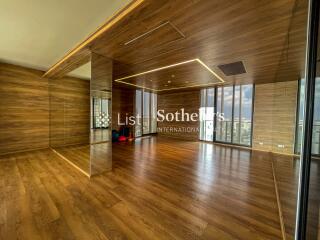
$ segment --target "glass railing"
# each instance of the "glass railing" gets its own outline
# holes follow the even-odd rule
[[[251,144],[251,125],[252,125],[251,121],[247,120],[241,120],[241,125],[239,120],[234,121],[233,126],[232,128],[232,122],[231,120],[227,120],[225,121],[217,122],[216,136],[216,140],[218,141],[225,142],[231,142],[231,135],[233,134],[232,139],[233,137],[232,143],[250,146]]]

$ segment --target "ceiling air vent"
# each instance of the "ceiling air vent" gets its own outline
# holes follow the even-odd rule
[[[218,65],[219,69],[227,76],[231,76],[241,74],[246,73],[246,71],[244,65],[242,61],[237,61],[239,62],[235,62],[226,64]]]

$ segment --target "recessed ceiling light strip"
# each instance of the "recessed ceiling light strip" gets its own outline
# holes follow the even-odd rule
[[[181,62],[174,64],[158,68],[132,75],[121,78],[114,80],[114,81],[129,85],[154,91],[162,91],[169,90],[186,88],[197,87],[215,85],[220,83],[217,83],[211,83],[195,85],[174,88],[162,89],[159,90],[148,88],[134,84],[122,81],[131,78],[132,78],[150,73],[155,72],[174,67],[181,65],[186,64],[193,62],[197,62],[201,64],[204,67],[220,81],[221,84],[222,83],[226,82],[217,74],[212,70],[204,63],[199,59],[198,58],[196,59],[192,59],[187,61]]]
[[[199,59],[196,60],[202,65],[210,72],[222,82],[224,82],[224,80],[218,75],[213,71],[205,64]]]
[[[126,45],[127,45],[147,35],[166,25],[169,24],[169,21],[167,21],[154,28],[136,37],[125,43],[123,44]]]
[[[143,86],[130,83],[126,82],[121,82],[120,80],[120,83],[132,86],[143,89],[145,89],[155,92],[167,91],[172,90],[183,89],[187,88],[202,87],[210,86],[215,85],[222,84],[218,82],[219,83],[212,83],[200,84],[187,86],[181,87],[175,87],[162,89],[158,90],[149,88]]]
[[[189,63],[196,61],[197,61],[197,59],[193,59],[191,60],[190,60],[174,64],[158,68],[143,72],[136,74],[135,74],[128,76],[118,79],[114,80],[117,81],[121,81],[126,79],[135,77],[143,75],[150,73],[159,71],[170,68],[181,65]]]

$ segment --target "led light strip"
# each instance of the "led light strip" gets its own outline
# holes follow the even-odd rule
[[[104,33],[109,29],[115,24],[123,18],[129,13],[131,12],[143,2],[146,0],[134,0],[127,5],[123,8],[121,9],[114,15],[108,20],[84,41],[72,50],[64,57],[50,68],[43,76],[45,77],[46,76],[67,60],[72,56],[92,42],[94,40]]]
[[[139,39],[144,37],[161,28],[164,26],[169,24],[171,27],[181,35],[181,38],[185,38],[185,35],[174,25],[169,21],[167,21],[154,28],[136,37],[125,43],[124,44],[124,45],[128,45],[134,42]]]
[[[131,75],[121,78],[115,80],[113,81],[117,82],[145,89],[150,90],[156,92],[170,90],[178,89],[195,87],[208,86],[215,84],[220,84],[218,83],[212,83],[193,85],[183,87],[169,88],[158,90],[149,88],[131,83],[126,82],[122,81],[131,78],[132,78],[150,73],[151,73],[174,67],[193,62],[197,62],[203,66],[205,68],[213,75],[222,83],[226,82],[217,74],[211,69],[203,62],[199,59],[197,58],[195,59],[190,60],[182,62],[181,62],[174,64],[162,67],[161,67],[147,71],[136,74]]]

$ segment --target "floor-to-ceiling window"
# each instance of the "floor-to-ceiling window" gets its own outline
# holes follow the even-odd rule
[[[202,89],[201,92],[201,97],[200,118],[200,140],[211,141],[213,141],[214,121],[214,102],[215,90],[214,88],[211,88],[207,89]]]
[[[200,140],[213,141],[236,144],[240,145],[251,146],[251,140],[253,101],[253,92],[254,88],[252,84],[248,85],[222,86],[216,88],[202,89],[201,94],[200,123]],[[221,114],[224,118],[220,118]]]
[[[253,101],[253,89],[252,85],[241,85],[239,89],[240,93],[239,94],[240,98],[239,100],[240,104],[239,109],[239,121],[237,129],[236,127],[236,132],[234,135],[233,142],[235,143],[239,143],[242,145],[251,145],[252,123]],[[235,126],[233,127],[235,130]],[[235,124],[235,120],[234,123]]]
[[[233,96],[233,86],[229,86],[225,87],[218,87],[217,90],[217,111],[224,114],[224,120],[220,121],[217,121],[216,137],[216,141],[226,142],[230,143],[232,140],[232,128]]]
[[[142,128],[142,134],[149,134],[150,132],[150,93],[148,92],[143,92],[143,110],[142,117],[143,115]]]
[[[135,136],[138,137],[142,136],[142,90],[136,90],[135,97],[135,114],[136,118],[135,127]]]
[[[137,120],[136,118],[135,131],[135,136],[137,137],[148,134],[152,133],[156,133],[157,129],[157,94],[149,92],[142,90],[136,90],[135,103],[135,113]]]
[[[150,110],[151,108],[150,117],[150,129],[151,133],[156,133],[157,131],[157,94],[151,93],[150,102]]]
[[[314,111],[313,128],[312,141],[312,154],[316,155],[320,155],[320,78],[316,78],[316,87],[315,94]],[[296,128],[296,136],[295,151],[296,153],[300,153],[301,149],[302,133],[303,126],[304,112],[305,102],[304,104],[305,96],[305,79],[301,79],[299,82],[298,101],[297,115]]]

